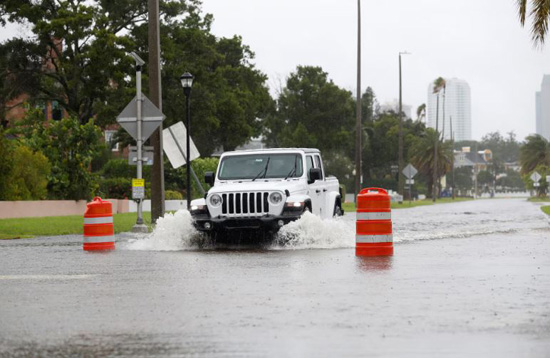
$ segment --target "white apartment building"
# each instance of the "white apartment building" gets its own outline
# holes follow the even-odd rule
[[[544,137],[548,140],[550,140],[550,75],[544,75],[541,86],[541,91],[536,92],[536,133]]]
[[[452,128],[455,141],[472,140],[471,103],[471,99],[470,88],[467,82],[463,80],[455,78],[445,79],[446,87],[445,91],[442,90],[439,96],[438,131],[443,134],[445,139],[451,139],[451,119],[452,121]],[[434,84],[431,82],[428,87],[427,116],[427,127],[436,128],[437,104],[437,94],[433,93]]]

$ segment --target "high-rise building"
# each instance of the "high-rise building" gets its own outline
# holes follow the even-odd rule
[[[452,128],[455,141],[472,140],[471,119],[471,101],[470,88],[467,82],[463,80],[455,78],[445,79],[446,84],[445,91],[442,90],[439,95],[439,110],[437,114],[437,94],[433,93],[434,84],[431,82],[428,88],[427,119],[427,127],[436,128],[436,117],[438,117],[438,131],[443,134],[445,139],[451,139],[451,119],[452,121]]]
[[[541,91],[536,92],[536,133],[544,137],[548,140],[550,140],[550,75],[544,75],[541,86]]]

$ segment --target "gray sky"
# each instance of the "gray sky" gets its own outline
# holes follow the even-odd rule
[[[429,82],[440,76],[462,78],[470,84],[472,96],[472,122],[474,139],[479,139],[488,132],[500,130],[502,134],[514,130],[521,141],[527,134],[535,132],[535,92],[540,89],[543,73],[550,73],[550,43],[543,51],[533,48],[528,28],[522,28],[518,21],[515,0],[422,0],[366,1],[362,0],[362,87],[372,86],[381,104],[398,98],[398,52],[406,50],[413,54],[403,57],[403,103],[412,105],[414,113],[417,106],[427,101],[427,90]],[[299,65],[320,65],[336,84],[353,92],[356,86],[356,0],[329,1],[325,0],[203,0],[203,10],[214,15],[213,31],[215,35],[228,37],[240,35],[256,54],[256,66],[269,76],[269,84],[273,92],[284,83],[286,77]],[[20,29],[9,27],[0,33],[0,41],[12,36]]]
[[[546,47],[543,51],[533,48],[528,28],[522,28],[518,21],[515,0],[464,0],[460,1],[440,0],[395,0],[391,1],[362,1],[362,87],[372,86],[381,103],[398,98],[398,52],[406,50],[413,54],[403,57],[403,102],[412,105],[414,113],[417,106],[427,101],[427,90],[429,82],[440,76],[462,78],[470,84],[472,96],[472,130],[475,140],[489,132],[499,130],[504,134],[514,129],[520,140],[535,130],[535,91],[539,90],[543,74],[550,73],[550,51]],[[240,35],[256,54],[256,65],[270,77],[270,86],[276,87],[299,65],[320,65],[336,84],[354,92],[356,87],[356,0],[294,0],[261,1],[257,0],[203,0],[203,10],[214,15],[213,32],[219,36]]]

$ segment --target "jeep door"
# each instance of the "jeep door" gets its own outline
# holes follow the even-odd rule
[[[312,213],[319,216],[324,217],[325,205],[325,194],[324,190],[326,191],[324,180],[324,172],[322,171],[322,167],[320,167],[320,161],[317,155],[306,155],[306,166],[308,178],[309,190],[309,196],[311,197],[312,205]],[[316,181],[312,183],[310,177],[310,168],[321,168],[321,173],[322,179]]]

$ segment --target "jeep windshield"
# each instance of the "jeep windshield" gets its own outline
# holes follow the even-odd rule
[[[275,154],[263,153],[261,154],[239,155],[226,156],[221,160],[218,179],[223,180],[234,180],[247,179],[254,180],[268,178],[290,178],[301,177],[303,173],[302,155],[296,153],[282,154]]]

